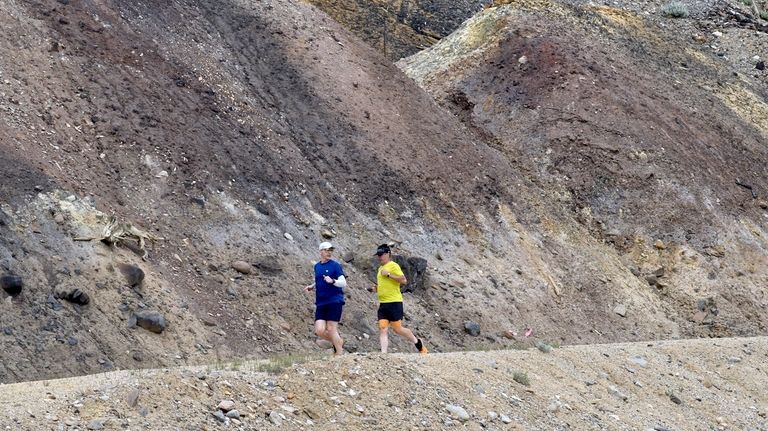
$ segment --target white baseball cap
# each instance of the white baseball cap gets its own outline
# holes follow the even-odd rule
[[[319,244],[319,250],[333,250],[334,248],[334,246],[329,242],[323,242]]]

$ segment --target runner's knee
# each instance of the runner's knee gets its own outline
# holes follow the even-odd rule
[[[391,322],[391,327],[392,325],[393,330],[398,331],[401,329],[402,329],[402,323],[399,319],[398,321]]]
[[[385,319],[382,319],[378,321],[379,329],[382,330],[386,330],[389,326],[389,321]]]

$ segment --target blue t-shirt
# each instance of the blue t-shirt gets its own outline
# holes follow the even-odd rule
[[[317,262],[314,267],[315,279],[316,305],[318,306],[336,303],[344,304],[344,294],[342,288],[334,286],[332,283],[326,283],[323,276],[327,275],[335,281],[344,274],[342,267],[339,263],[333,260],[329,260],[325,263]]]

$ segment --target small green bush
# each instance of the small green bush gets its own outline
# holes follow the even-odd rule
[[[760,13],[760,18],[764,20],[768,21],[768,11],[764,11]]]
[[[513,374],[513,380],[516,382],[525,386],[530,386],[530,382],[526,372],[516,371]]]
[[[740,0],[742,4],[744,4],[746,6],[752,6],[752,0]]]
[[[674,18],[685,18],[689,16],[689,12],[688,7],[684,4],[677,1],[673,1],[662,7],[661,12],[666,16]]]

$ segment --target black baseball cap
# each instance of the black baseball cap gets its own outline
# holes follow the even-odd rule
[[[391,250],[388,244],[382,244],[378,246],[378,247],[375,254],[377,256],[382,256],[380,255],[391,253]]]

